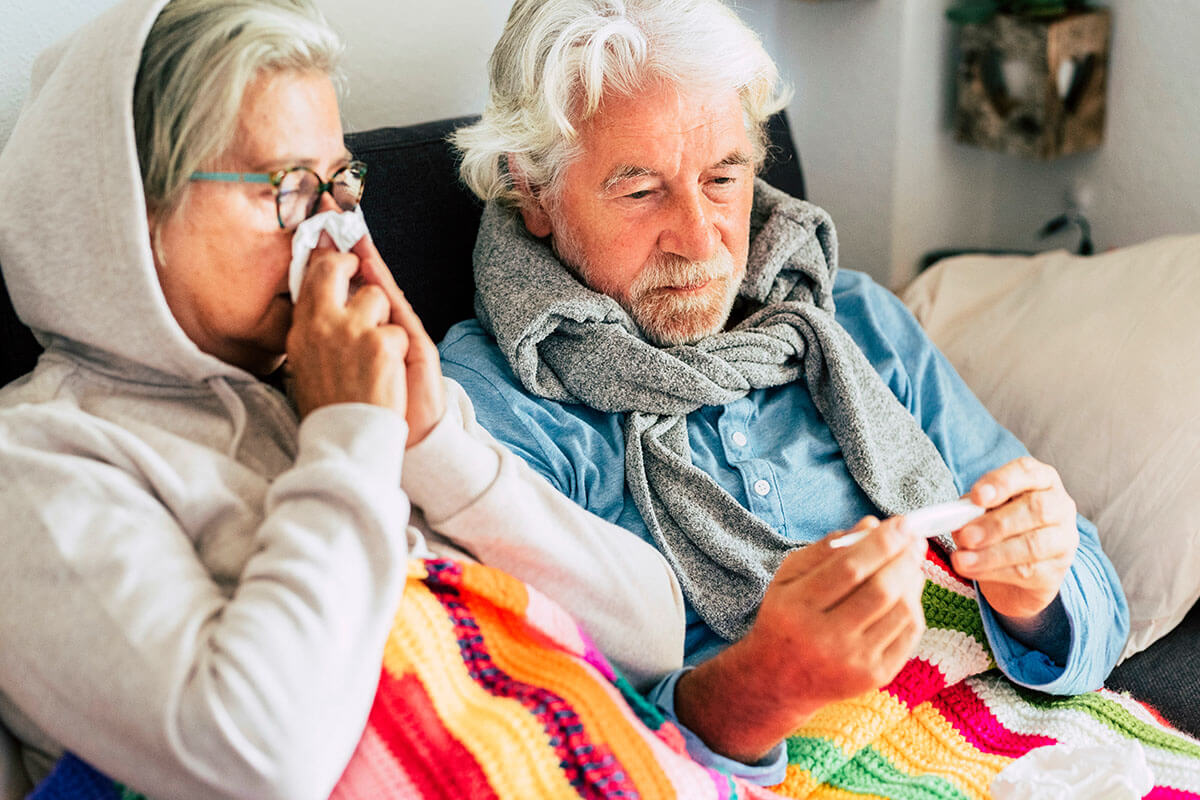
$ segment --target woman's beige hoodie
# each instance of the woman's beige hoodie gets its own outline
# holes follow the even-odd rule
[[[247,373],[200,351],[175,322],[156,280],[134,140],[131,101],[143,40],[165,0],[127,0],[39,58],[29,100],[0,158],[0,264],[17,312],[47,349],[35,370],[0,393],[0,717],[23,744],[26,766],[37,780],[65,748],[138,790],[163,798],[302,798],[327,796],[360,737],[377,684],[382,646],[401,595],[407,557],[463,551],[532,583],[571,611],[615,662],[639,682],[679,666],[683,634],[682,600],[669,568],[648,544],[598,519],[582,527],[571,504],[479,428],[459,387],[450,383],[446,417],[421,444],[405,453],[405,420],[390,410],[359,404],[328,405],[299,422],[284,396]]]

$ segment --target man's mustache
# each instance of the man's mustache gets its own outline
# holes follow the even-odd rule
[[[722,248],[709,259],[702,261],[693,261],[672,253],[659,253],[647,265],[630,288],[630,297],[635,298],[663,288],[701,284],[708,281],[726,277],[732,273],[732,260],[727,252]]]

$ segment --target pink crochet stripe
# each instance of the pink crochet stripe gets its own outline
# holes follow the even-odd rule
[[[939,693],[931,699],[931,704],[945,720],[949,723],[974,747],[981,752],[1015,758],[1022,756],[1033,748],[1057,743],[1055,739],[1043,735],[1016,733],[1004,726],[965,682],[961,682]]]
[[[1144,800],[1196,800],[1200,798],[1200,794],[1177,789],[1170,787],[1156,786],[1145,796]]]
[[[403,797],[421,797],[420,792],[394,757],[387,744],[376,729],[369,725],[365,730],[354,754],[353,768],[347,769],[333,791],[330,800],[364,800],[368,798]]]
[[[912,657],[892,681],[880,690],[889,694],[911,710],[938,693],[946,686],[945,675],[939,668],[922,658]]]
[[[606,659],[587,634],[563,609],[537,590],[526,585],[527,597],[525,616],[528,623],[550,638],[568,652],[579,656],[601,674],[608,682],[616,681],[616,674]]]
[[[429,800],[451,800],[462,797],[495,800],[497,796],[476,757],[444,724],[426,688],[413,673],[394,675],[385,668],[381,673],[380,685],[368,719],[368,727],[378,735],[394,761],[419,792],[413,796]],[[357,765],[358,755],[357,751],[343,778]]]

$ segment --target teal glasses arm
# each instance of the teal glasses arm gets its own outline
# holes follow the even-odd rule
[[[209,172],[197,171],[190,174],[190,180],[254,183],[274,183],[274,173],[251,173],[229,172]]]

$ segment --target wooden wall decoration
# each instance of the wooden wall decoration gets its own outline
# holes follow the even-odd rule
[[[1020,156],[1048,159],[1097,148],[1103,141],[1110,34],[1110,13],[1106,7],[1048,18],[1040,18],[998,14],[987,22],[960,25],[955,134],[956,140]]]

